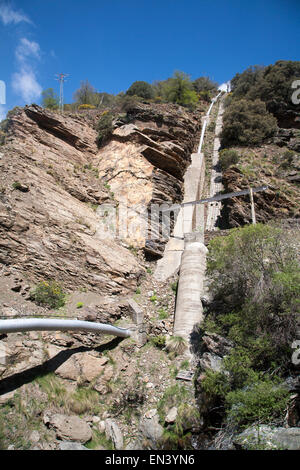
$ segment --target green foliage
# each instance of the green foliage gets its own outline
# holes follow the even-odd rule
[[[161,309],[158,309],[159,317],[159,319],[165,319],[169,317],[169,315],[167,311],[163,308],[159,308]]]
[[[179,280],[173,282],[173,284],[172,282],[170,286],[172,291],[176,294],[178,286],[178,281]]]
[[[18,181],[14,181],[16,182],[13,182],[12,186],[14,190],[15,189],[18,190],[22,188],[22,184]]]
[[[224,171],[232,165],[238,163],[239,159],[239,156],[236,150],[224,149],[220,151],[219,156],[219,162],[223,171]]]
[[[127,91],[126,94],[130,96],[135,96],[133,95],[146,99],[150,99],[154,98],[154,91],[151,85],[148,83],[144,81],[135,81],[130,87]]]
[[[42,106],[45,108],[49,109],[54,110],[58,109],[59,103],[59,98],[58,96],[53,89],[54,88],[48,88],[42,92]]]
[[[265,67],[257,65],[253,66],[249,66],[243,73],[237,73],[231,81],[231,88],[234,96],[238,98],[243,98],[254,86],[260,82],[263,78]],[[258,98],[258,96],[255,97]]]
[[[76,308],[79,309],[83,307],[84,306],[83,302],[79,302],[76,304]]]
[[[205,92],[213,92],[215,93],[217,91],[218,85],[217,83],[213,81],[208,77],[203,76],[193,81],[193,86],[194,90],[198,93]]]
[[[234,99],[246,98],[248,100],[260,99],[266,103],[267,110],[275,114],[279,113],[286,109],[300,109],[300,105],[294,105],[291,100],[292,90],[291,85],[293,81],[299,79],[300,73],[300,61],[287,61],[281,60],[272,65],[265,67],[256,66],[250,67],[241,74],[237,74],[231,81]]]
[[[166,389],[162,397],[159,401],[157,407],[158,412],[161,422],[164,423],[166,415],[171,408],[175,406],[178,407],[181,403],[186,401],[188,397],[189,391],[182,385],[178,383],[171,386]]]
[[[95,450],[104,448],[106,450],[113,450],[114,448],[113,444],[111,440],[107,439],[105,433],[101,433],[97,430],[93,430],[92,437],[92,439],[87,443],[85,445],[86,448],[91,450]]]
[[[48,373],[38,377],[34,380],[46,394],[48,398],[48,402],[57,406],[62,406],[65,402],[67,392],[61,380],[52,372]]]
[[[281,422],[289,400],[289,393],[287,389],[283,384],[277,383],[269,378],[264,378],[250,385],[240,389],[229,392],[226,396],[226,404],[229,409],[228,416],[230,421],[242,426],[248,426],[254,423],[260,423],[269,424],[267,423]]]
[[[207,263],[207,270],[210,281],[210,287],[213,298],[213,303],[203,326],[210,331],[214,331],[231,340],[235,345],[223,359],[222,370],[218,372],[205,371],[205,377],[201,382],[201,386],[212,402],[225,403],[228,418],[239,426],[251,424],[255,422],[271,422],[282,419],[288,395],[282,384],[282,379],[290,366],[292,341],[296,334],[297,316],[299,309],[300,285],[300,273],[295,244],[298,240],[291,240],[285,231],[270,225],[255,224],[243,228],[231,230],[229,236],[216,238],[210,242]]]
[[[289,168],[291,167],[295,156],[297,155],[296,152],[295,152],[291,150],[287,150],[281,155],[280,160],[280,166],[283,168]]]
[[[165,84],[163,90],[166,97],[167,101],[178,104],[184,106],[189,106],[193,107],[198,101],[197,95],[195,91],[193,90],[193,86],[189,76],[183,72],[176,71],[173,77],[169,79]]]
[[[231,390],[228,377],[222,372],[210,370],[205,371],[205,378],[201,382],[201,387],[204,392],[212,399],[216,397],[222,397],[222,398],[226,397],[227,393]]]
[[[158,300],[156,292],[154,291],[153,295],[151,296],[150,297],[150,301],[154,303]]]
[[[113,126],[114,115],[110,112],[104,112],[100,118],[97,125],[98,136],[97,141],[99,146],[103,145],[109,138],[111,135],[114,127]]]
[[[271,360],[283,364],[290,359],[289,345],[295,335],[296,321],[296,315],[299,309],[300,283],[300,277],[299,264],[293,244],[287,235],[280,229],[267,225],[257,224],[238,229],[231,230],[230,236],[213,239],[209,244],[208,265],[208,273],[211,279],[211,289],[215,300],[223,303],[219,315],[215,316],[214,320],[223,333],[242,346],[248,347],[250,351],[255,351],[255,363],[269,365]]]
[[[31,297],[37,304],[45,306],[49,308],[57,309],[65,305],[66,295],[61,286],[57,282],[53,281],[41,281],[35,288],[31,293]]]
[[[221,135],[221,141],[222,147],[228,147],[234,145],[241,145],[248,146],[261,144],[266,139],[274,135],[277,129],[277,121],[271,114],[267,112],[265,103],[258,99],[251,101],[242,99],[240,100],[233,100],[230,105],[226,108],[224,115],[224,123]]]
[[[158,335],[158,336],[153,337],[152,336],[150,340],[152,344],[156,347],[160,349],[163,349],[165,347],[166,343],[166,337],[162,335]]]

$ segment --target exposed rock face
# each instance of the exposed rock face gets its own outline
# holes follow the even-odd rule
[[[300,450],[300,428],[286,428],[280,427],[278,428],[264,425],[260,425],[258,431],[257,427],[247,428],[245,431],[234,438],[234,444],[239,449],[247,449],[255,448],[255,446],[259,446],[265,450]]]
[[[112,240],[104,240],[98,237],[99,218],[91,206],[110,201],[110,196],[98,177],[95,161],[98,150],[96,144],[96,132],[81,119],[62,117],[33,105],[20,110],[12,119],[6,145],[1,148],[2,156],[0,163],[0,263],[13,266],[21,272],[25,272],[30,281],[47,278],[52,278],[64,283],[66,287],[85,286],[109,295],[124,293],[135,288],[141,269],[137,260],[130,252]]]
[[[34,282],[40,279],[52,278],[64,283],[65,287],[87,286],[104,294],[125,294],[136,287],[136,282],[142,271],[136,258],[113,238],[103,239],[99,228],[104,215],[96,210],[98,205],[123,203],[128,207],[142,207],[142,220],[151,204],[178,202],[182,197],[182,178],[189,160],[199,126],[199,116],[172,105],[146,105],[138,104],[128,111],[128,123],[116,128],[110,141],[100,150],[96,144],[97,132],[84,118],[77,116],[61,116],[34,105],[21,108],[11,117],[5,145],[1,147],[0,176],[0,263],[14,266],[18,271],[26,273],[29,281]],[[135,209],[129,216],[129,221],[135,224],[131,235],[123,237],[129,244],[148,248],[152,254],[160,255],[164,243],[147,240],[147,234],[135,227],[139,217]]]
[[[190,155],[193,149],[200,122],[199,116],[188,112],[177,106],[167,105],[153,105],[139,104],[130,108],[128,115],[129,124],[125,124],[114,130],[111,141],[104,146],[98,153],[99,161],[99,174],[110,186],[116,200],[127,207],[134,207],[135,211],[129,214],[129,220],[136,224],[145,217],[145,211],[153,204],[172,203],[182,201],[182,183],[184,172],[190,161]],[[138,228],[133,230],[134,237],[129,235],[125,237],[128,242],[140,247],[145,247],[146,251],[154,255],[161,255],[164,245],[159,241],[154,241],[160,237],[155,226],[152,240]]]
[[[293,150],[297,152],[300,152],[300,133],[299,129],[291,129],[279,128],[277,134],[273,139],[273,142],[280,147],[286,146],[291,150]]]
[[[214,354],[219,356],[223,356],[226,354],[228,354],[234,345],[232,342],[218,334],[214,333],[206,333],[202,338],[202,340],[205,346],[208,350],[210,352]]]

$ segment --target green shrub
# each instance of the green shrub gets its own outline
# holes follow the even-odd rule
[[[158,335],[158,336],[153,337],[152,336],[150,340],[152,344],[156,347],[160,349],[164,348],[166,344],[166,337],[162,335]]]
[[[284,385],[272,380],[266,378],[240,389],[229,392],[226,397],[226,404],[229,409],[228,414],[229,419],[240,426],[248,426],[254,423],[276,423],[276,421],[281,424],[283,416],[288,404],[289,398],[289,393],[287,389]]]
[[[146,99],[150,99],[154,98],[154,91],[152,86],[148,83],[144,81],[135,81],[130,87],[127,91],[126,94],[130,96],[137,96]]]
[[[150,296],[150,301],[154,303],[155,302],[156,302],[158,298],[157,299],[157,295],[155,291],[151,297]]]
[[[224,171],[232,165],[236,164],[239,160],[239,156],[236,150],[224,149],[220,151],[219,156],[219,160],[222,171]]]
[[[57,282],[53,281],[41,281],[35,288],[31,293],[31,297],[37,304],[45,306],[50,308],[57,309],[65,305],[66,295],[61,286]]]
[[[168,313],[164,308],[160,308],[159,310],[158,308],[159,318],[160,319],[164,319],[168,318],[169,314]]]
[[[219,397],[225,398],[228,392],[231,390],[229,382],[228,376],[222,372],[210,370],[205,371],[205,378],[201,382],[201,387],[204,392],[212,399]]]
[[[289,235],[288,232],[270,225],[256,224],[230,231],[227,237],[217,237],[209,243],[209,251],[207,259],[207,269],[213,301],[208,308],[208,313],[204,323],[204,328],[217,333],[230,339],[234,345],[223,359],[221,372],[206,371],[200,386],[207,396],[207,402],[211,408],[222,410],[219,415],[219,419],[227,415],[228,423],[239,426],[248,426],[254,423],[270,423],[282,421],[289,394],[282,384],[291,363],[291,345],[296,332],[300,292],[300,270],[295,246],[299,240],[298,234]]]
[[[82,303],[84,302],[79,302],[76,304],[76,308],[78,309],[82,308],[84,304]]]
[[[300,73],[300,61],[287,61],[281,60],[272,65],[265,67],[258,66],[250,67],[241,74],[237,74],[231,81],[234,99],[245,98],[249,100],[259,99],[265,102],[268,111],[274,113],[279,118],[285,119],[286,114],[282,112],[288,109],[300,109],[300,106],[292,103],[291,96],[293,91],[291,87],[293,81],[299,79]]]
[[[296,156],[296,153],[294,151],[288,150],[282,154],[282,155],[280,159],[281,164],[280,166],[284,168],[288,168],[292,165],[294,157]]]
[[[223,129],[221,135],[221,143],[223,148],[235,145],[249,146],[254,145],[259,145],[265,140],[275,134],[277,130],[277,123],[276,118],[271,115],[266,109],[266,104],[259,100],[251,101],[243,99],[239,100],[233,100],[229,106],[225,109],[223,124]]]
[[[113,126],[114,115],[110,112],[104,112],[100,118],[97,126],[98,136],[97,141],[99,146],[103,145],[108,140],[112,133],[114,127]]]
[[[177,291],[178,285],[178,281],[179,280],[173,282],[173,284],[172,282],[170,286],[173,292],[176,293]]]
[[[218,237],[210,242],[207,263],[207,271],[211,281],[210,287],[215,302],[219,303],[218,315],[210,315],[220,333],[227,336],[243,349],[239,354],[251,353],[251,362],[261,369],[270,367],[271,363],[286,364],[290,361],[290,348],[296,329],[296,316],[299,309],[300,285],[300,273],[297,255],[292,242],[283,230],[267,225],[257,224],[238,229],[233,229],[227,237]]]

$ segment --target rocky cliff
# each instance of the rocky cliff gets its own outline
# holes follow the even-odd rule
[[[197,115],[184,111],[180,106],[139,104],[131,107],[127,114],[126,124],[119,122],[106,146],[99,149],[96,144],[97,133],[91,121],[83,116],[63,116],[43,109],[35,105],[18,108],[10,117],[5,143],[1,148],[0,201],[0,262],[7,266],[12,266],[21,273],[26,273],[28,280],[33,282],[39,279],[56,279],[71,289],[74,285],[91,288],[106,294],[124,294],[135,288],[142,269],[136,257],[127,249],[130,244],[159,255],[162,250],[163,243],[149,240],[142,234],[123,240],[103,239],[98,230],[102,215],[97,210],[100,205],[107,204],[117,207],[121,202],[128,207],[139,207],[148,208],[152,203],[177,202],[182,199],[182,178],[189,161],[199,126]]]

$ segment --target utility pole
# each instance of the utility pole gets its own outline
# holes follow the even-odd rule
[[[66,76],[67,78],[68,74],[58,73],[60,74],[56,74],[56,80],[60,82],[60,92],[59,105],[59,109],[61,113],[63,113],[64,103],[63,86],[63,85],[66,80]]]

